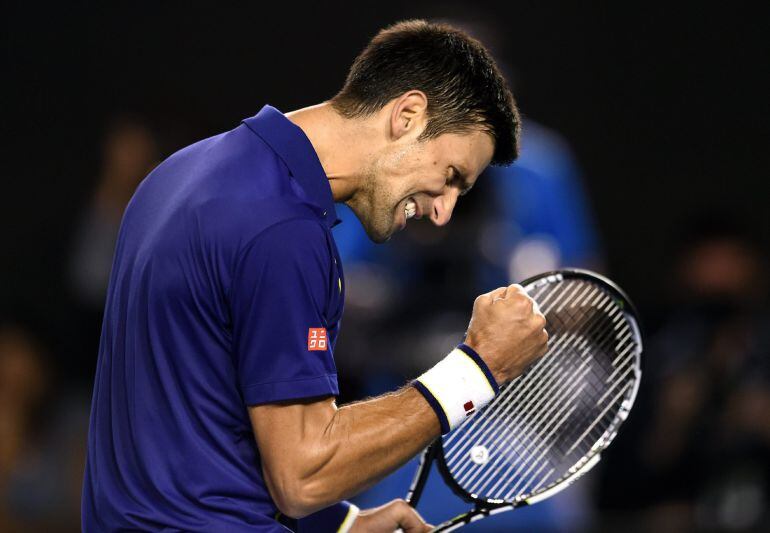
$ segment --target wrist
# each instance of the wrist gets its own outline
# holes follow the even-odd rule
[[[414,381],[414,385],[430,404],[439,419],[442,434],[446,434],[491,401],[499,391],[498,385],[491,371],[475,350],[464,344],[460,344],[441,361]]]
[[[483,361],[485,365],[489,370],[498,385],[501,385],[507,381],[506,376],[506,370],[504,366],[501,366],[503,362],[499,357],[495,358],[496,351],[496,347],[490,347],[489,343],[477,342],[475,338],[469,336],[464,339],[463,343],[477,354],[484,354],[488,358]]]
[[[493,390],[496,396],[500,390],[499,383],[492,369],[478,353],[474,347],[466,343],[460,343],[456,349],[460,349],[477,364],[484,374]]]

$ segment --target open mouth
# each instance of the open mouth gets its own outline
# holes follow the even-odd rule
[[[398,215],[398,211],[396,211],[396,222],[397,230],[403,230],[410,219],[420,219],[422,214],[419,206],[414,198],[410,197],[403,201],[403,219]]]
[[[405,204],[404,211],[406,220],[410,219],[416,216],[417,212],[417,205],[415,201],[410,197]]]

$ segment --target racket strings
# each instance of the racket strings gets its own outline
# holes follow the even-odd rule
[[[508,460],[509,466],[498,480],[498,484],[490,490],[495,491],[501,483],[512,475],[523,480],[530,476],[537,476],[547,464],[551,450],[546,444],[553,444],[553,437],[580,406],[575,404],[575,398],[581,398],[586,386],[585,378],[591,368],[588,364],[589,359],[585,359],[576,373],[574,367],[567,367],[562,374],[569,377],[560,381],[561,389],[539,413],[533,421],[517,428],[516,434],[522,433],[527,440],[519,439],[518,445],[512,438],[496,445],[500,452],[497,463],[504,461],[501,466],[493,470],[487,470],[486,476],[473,485],[473,492],[486,489],[487,484],[483,483],[485,478],[491,480],[491,473],[500,473],[501,468],[505,468],[505,458],[510,457],[512,449],[517,452],[520,467],[519,471],[512,471],[517,462]],[[531,405],[527,405],[520,410],[527,411],[531,410]],[[558,361],[556,356],[564,350],[560,350],[553,358]],[[557,376],[553,376],[553,381],[558,381]],[[514,490],[519,488],[516,483]]]
[[[464,457],[463,453],[471,441],[467,438],[472,434],[483,439],[492,431],[497,429],[492,422],[497,420],[502,411],[507,411],[507,414],[511,414],[511,408],[518,404],[518,400],[528,395],[531,397],[532,389],[549,370],[555,369],[554,363],[555,359],[546,355],[537,361],[523,376],[505,386],[503,392],[497,400],[485,410],[483,415],[479,415],[469,420],[473,424],[469,427],[463,427],[452,433],[444,445],[445,449],[452,438],[462,436],[459,442],[449,449],[446,454],[447,458],[454,457],[448,461],[450,467],[458,459]],[[549,352],[555,352],[565,340],[552,332]],[[548,308],[541,307],[547,313],[551,312]],[[567,290],[561,296],[568,296]]]
[[[554,472],[561,475],[594,447],[612,425],[633,381],[636,341],[622,311],[605,291],[586,281],[572,281],[559,284],[546,283],[530,291],[546,316],[551,340],[548,354],[539,360],[520,378],[507,385],[495,401],[447,437],[443,443],[446,463],[457,482],[471,494],[489,494],[493,498],[510,500],[516,494],[531,493],[548,484]],[[479,443],[488,450],[488,458],[484,461],[474,462],[471,452]]]
[[[585,378],[587,373],[582,373],[570,381],[567,390],[572,392],[576,383],[581,382],[581,388],[569,397],[566,403],[563,401],[564,395],[556,401],[556,405],[563,404],[560,410],[555,412],[551,409],[544,420],[556,416],[569,406],[569,410],[553,427],[546,436],[541,433],[550,426],[536,425],[530,435],[539,439],[533,451],[536,456],[523,459],[517,470],[514,470],[515,464],[511,464],[498,480],[498,484],[490,490],[496,490],[504,480],[511,476],[520,479],[513,486],[507,497],[519,490],[524,488],[524,482],[535,483],[536,478],[551,463],[551,467],[542,480],[529,490],[536,490],[537,486],[543,484],[551,473],[557,469],[554,459],[565,453],[559,441],[563,441],[565,431],[561,431],[557,434],[563,436],[554,441],[553,435],[563,427],[569,417],[573,416],[575,412],[587,411],[585,403],[576,400],[581,400],[586,397],[585,390],[589,385]],[[475,489],[482,490],[486,487],[481,486]]]
[[[535,456],[519,456],[520,465],[518,470],[513,471],[513,463],[505,472],[497,485],[492,487],[492,491],[496,490],[504,479],[508,476],[513,475],[519,478],[519,482],[513,485],[512,491],[516,492],[525,481],[534,483],[536,478],[552,460],[554,453],[564,454],[565,450],[560,444],[559,439],[554,442],[552,436],[563,427],[568,417],[573,416],[576,411],[585,411],[585,407],[575,403],[575,398],[581,398],[587,385],[585,378],[587,372],[580,372],[567,386],[565,390],[569,393],[573,391],[577,383],[581,382],[580,388],[570,396],[561,395],[548,411],[531,425],[526,436],[530,443],[523,442],[515,448],[520,450],[524,444],[531,446],[531,442],[539,439],[533,450],[524,450],[529,451]],[[543,483],[549,474],[553,472],[556,467],[552,466],[539,484]],[[483,490],[487,485],[474,487],[474,490]],[[503,449],[503,453],[509,454],[509,449]],[[559,404],[563,404],[560,409],[556,410]],[[558,418],[560,413],[564,413],[563,417]],[[570,410],[564,412],[568,405]],[[552,423],[554,419],[558,419],[556,423]],[[564,397],[568,398],[565,404]],[[563,430],[558,434],[564,434]],[[550,429],[549,433],[543,434]]]
[[[551,405],[545,415],[534,421],[524,439],[516,441],[509,440],[500,446],[501,450],[497,463],[503,458],[508,459],[492,471],[487,470],[486,475],[479,479],[472,489],[474,492],[484,490],[493,479],[490,473],[500,474],[500,470],[508,464],[506,471],[498,479],[498,483],[490,489],[494,492],[507,477],[517,477],[523,482],[529,475],[536,476],[547,466],[554,445],[546,446],[547,443],[552,443],[554,434],[561,429],[569,417],[573,416],[578,406],[569,400],[582,393],[585,386],[584,382],[576,389],[582,374],[565,389],[565,394],[558,398],[558,402]],[[511,452],[515,452],[518,457],[511,460]],[[571,397],[565,400],[568,393],[573,393]],[[517,465],[518,458],[518,470],[511,472]],[[517,490],[519,485],[515,485],[513,491]],[[524,428],[523,432],[528,430]]]
[[[613,392],[615,386],[623,383],[622,379],[626,377],[628,373],[633,370],[633,365],[629,364],[634,360],[633,354],[628,355],[635,344],[627,342],[631,339],[632,333],[627,323],[623,321],[617,321],[613,328],[616,335],[621,334],[620,342],[616,344],[614,350],[620,354],[611,362],[606,358],[594,358],[593,361],[602,367],[602,373],[609,376],[600,383],[595,378],[588,383],[592,390],[590,397],[594,398],[599,395],[596,405],[602,404],[606,397]],[[600,338],[595,340],[597,346],[604,347],[604,339]],[[606,317],[614,319],[614,315],[618,315],[618,309],[616,308]],[[563,436],[563,440],[571,440],[571,434]],[[620,379],[616,379],[620,371],[624,371]],[[606,383],[612,383],[611,387],[606,387]],[[624,360],[622,356],[626,356]]]
[[[500,401],[494,409],[490,410],[482,427],[487,426],[481,434],[476,436],[481,440],[486,440],[491,432],[497,430],[496,425],[490,423],[505,415],[505,423],[511,423],[512,408],[518,404],[520,398],[530,396],[530,402],[535,404],[535,409],[529,411],[521,423],[531,423],[531,416],[545,413],[540,408],[544,407],[543,403],[556,385],[557,380],[551,380],[552,388],[544,387],[539,395],[534,395],[533,387],[536,381],[532,380],[526,381],[526,378],[515,394],[509,393],[515,385],[511,384],[506,392],[508,396],[507,400]],[[537,368],[530,369],[530,375],[540,377],[553,377],[553,372],[561,371],[553,363],[554,359],[544,358],[538,361]],[[468,458],[463,453],[465,446],[449,451],[450,465],[460,458]],[[459,466],[461,470],[473,464],[466,460],[464,465]],[[563,339],[557,339],[551,347],[557,346]],[[489,444],[494,445],[499,443],[499,438]],[[465,438],[466,445],[474,440]],[[470,428],[471,432],[475,428]]]
[[[533,422],[537,422],[545,418],[553,410],[547,408],[554,404],[554,398],[549,395],[553,387],[550,389],[546,388],[540,391],[540,395],[533,397],[530,403],[537,401],[534,409],[530,409],[524,419],[515,425],[517,429],[527,425],[533,426]],[[529,377],[535,376],[539,379],[531,379],[528,386],[523,387],[521,391],[531,395],[528,391],[531,387],[531,385],[547,379],[555,386],[559,382],[558,375],[553,373],[553,370],[564,373],[565,369],[556,367],[553,362],[558,360],[555,358],[550,358],[546,364],[542,364],[540,370],[545,372],[536,373],[530,372]],[[510,418],[512,408],[519,404],[514,400],[520,395],[513,397],[506,403],[511,405],[506,414],[508,418],[504,421],[510,424],[514,422]],[[533,436],[528,432],[520,430],[512,435],[524,436],[526,440],[533,441]],[[527,450],[523,446],[527,443],[523,441],[512,449],[514,452],[519,453]],[[552,353],[565,338],[562,338],[553,343],[551,349]],[[543,406],[542,402],[550,397],[552,402]],[[491,443],[493,447],[500,444],[498,437],[495,442]],[[491,465],[493,466],[501,460],[501,456]],[[530,419],[534,413],[536,418]]]

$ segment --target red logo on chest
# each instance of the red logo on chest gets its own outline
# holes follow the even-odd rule
[[[309,328],[308,335],[308,351],[325,351],[328,347],[328,343],[327,332],[325,328]]]

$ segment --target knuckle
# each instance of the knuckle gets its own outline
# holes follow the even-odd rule
[[[422,518],[419,513],[415,509],[408,505],[407,506],[408,510],[408,514],[418,523],[422,523],[423,522]]]
[[[473,314],[477,315],[484,312],[485,309],[488,308],[492,301],[490,298],[485,295],[477,297],[475,302],[473,302]]]
[[[403,510],[405,508],[409,508],[409,505],[402,499],[395,499],[390,502],[390,505],[399,510]]]
[[[517,307],[523,311],[528,313],[532,311],[534,303],[530,297],[523,293],[517,293],[513,299]]]
[[[526,299],[525,300],[525,307],[528,311],[529,312],[534,312],[535,308],[535,304],[534,300],[530,297],[526,295],[525,294]]]

